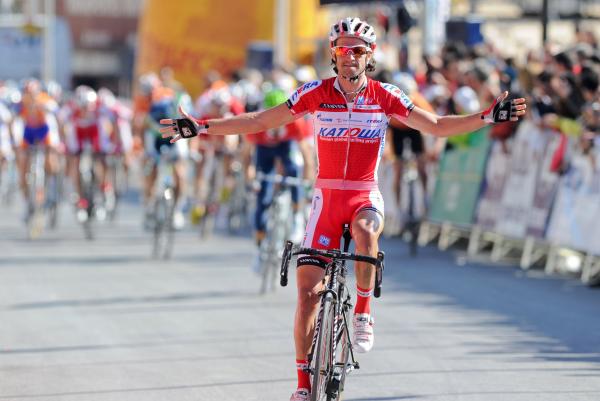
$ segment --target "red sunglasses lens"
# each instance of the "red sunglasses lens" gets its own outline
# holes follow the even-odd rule
[[[363,46],[349,47],[342,46],[338,46],[334,48],[336,56],[340,56],[349,55],[360,56],[364,55],[368,53],[368,51],[367,47]]]

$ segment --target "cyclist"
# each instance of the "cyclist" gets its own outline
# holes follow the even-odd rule
[[[396,201],[398,206],[398,210],[402,210],[401,206],[402,202],[401,189],[402,191],[402,178],[404,173],[405,163],[405,142],[409,141],[411,150],[416,160],[416,165],[419,178],[424,196],[425,208],[427,210],[427,185],[428,177],[426,167],[426,152],[424,140],[422,133],[393,118],[390,125],[391,129],[393,150],[395,156],[394,165],[394,172],[393,187]],[[428,112],[432,112],[433,108],[417,90],[417,83],[410,74],[401,72],[394,75],[393,79],[399,88],[408,96],[415,105]],[[398,222],[402,225],[402,213],[399,213],[400,221]]]
[[[22,92],[19,115],[23,125],[23,131],[18,152],[20,183],[22,191],[26,200],[29,200],[29,191],[26,180],[26,176],[30,163],[30,156],[29,147],[39,143],[44,148],[46,155],[46,161],[45,170],[48,176],[55,175],[58,170],[58,163],[56,149],[59,144],[59,140],[56,120],[52,112],[56,107],[52,100],[47,94],[43,92],[40,82],[35,79],[29,79],[24,84]],[[25,219],[29,218],[34,205],[28,204]]]
[[[248,140],[255,145],[255,153],[256,171],[267,175],[275,173],[276,162],[280,162],[284,175],[294,177],[300,177],[302,166],[296,156],[299,151],[304,162],[304,177],[312,177],[312,156],[310,147],[306,139],[310,134],[303,119],[298,119],[287,125],[271,129],[255,134],[249,135]],[[272,200],[273,192],[273,183],[262,179],[256,201],[255,222],[255,236],[258,247],[265,236],[265,231],[267,214],[266,212]],[[301,188],[295,185],[291,187],[292,207],[294,214],[292,230],[292,240],[299,242],[303,233],[298,231],[303,230],[304,218],[300,210]],[[265,94],[263,104],[266,109],[285,103],[288,97],[282,89],[273,89]]]
[[[218,191],[221,196],[229,191],[230,181],[226,186],[220,185],[226,183],[219,183],[220,188],[208,188],[211,177],[205,177],[207,168],[214,173],[221,167],[210,163],[221,163],[225,176],[229,177],[231,164],[239,146],[237,138],[233,137],[233,141],[222,138],[195,138],[190,144],[194,158],[195,176],[193,190],[193,206],[190,211],[192,224],[198,224],[207,212],[207,206],[215,207],[217,205],[207,205],[209,191]],[[220,80],[215,80],[219,75],[215,72],[211,72],[206,82],[212,82],[210,87],[197,98],[195,105],[195,113],[202,118],[221,118],[239,114],[244,111],[244,107],[232,94],[226,83]],[[205,182],[207,178],[209,182]]]
[[[302,86],[283,104],[264,111],[215,120],[194,120],[182,109],[183,118],[167,119],[161,122],[169,126],[162,129],[164,137],[171,137],[173,142],[200,134],[212,134],[216,135],[253,133],[287,124],[307,113],[313,113],[318,167],[311,212],[302,246],[324,249],[339,247],[343,224],[349,221],[357,253],[376,257],[378,250],[378,240],[383,228],[383,201],[377,185],[377,168],[384,144],[384,136],[389,117],[393,116],[415,129],[438,136],[447,136],[476,130],[490,123],[516,119],[525,113],[525,99],[505,101],[509,93],[505,92],[484,111],[464,116],[440,116],[414,106],[402,91],[393,85],[368,79],[364,72],[374,69],[373,54],[376,44],[375,30],[367,23],[357,18],[344,18],[332,26],[329,36],[332,60],[337,77],[310,82]],[[297,278],[298,296],[294,332],[299,386],[290,401],[309,400],[310,389],[309,374],[305,371],[319,299],[318,293],[322,285],[324,260],[305,256],[298,259]],[[353,347],[358,352],[367,352],[372,348],[374,337],[369,303],[374,285],[375,266],[364,263],[356,263],[357,293],[353,322]]]
[[[110,196],[106,199],[112,199],[111,213],[114,213],[116,197],[120,195],[117,180],[117,173],[121,168],[126,178],[129,167],[129,160],[133,146],[132,134],[130,121],[131,119],[131,112],[128,107],[116,98],[112,91],[107,88],[103,87],[98,90],[98,105],[99,113],[102,117],[106,127],[110,143],[107,162],[106,181],[106,190],[105,194]]]
[[[81,173],[79,167],[81,156],[86,146],[90,146],[95,160],[95,168],[98,174],[97,183],[102,194],[108,189],[106,181],[106,161],[105,156],[110,147],[110,140],[106,128],[105,119],[100,111],[97,92],[89,86],[81,85],[75,89],[74,98],[70,105],[65,117],[69,152],[72,157],[71,165],[74,185],[77,191],[78,198],[76,206],[78,210],[86,210],[89,205],[90,199],[86,199],[81,186]]]
[[[173,225],[175,229],[183,228],[185,221],[182,210],[182,203],[185,181],[185,168],[184,161],[188,154],[188,145],[183,143],[174,144],[160,137],[159,128],[159,121],[174,112],[179,106],[190,107],[192,103],[190,97],[184,92],[176,92],[172,89],[165,86],[159,79],[149,87],[144,88],[149,104],[149,109],[145,116],[143,125],[144,135],[143,139],[148,165],[145,178],[144,189],[145,219],[144,224],[145,228],[151,228],[153,216],[153,190],[157,175],[157,165],[162,151],[166,149],[169,159],[174,165],[175,209],[173,216]]]

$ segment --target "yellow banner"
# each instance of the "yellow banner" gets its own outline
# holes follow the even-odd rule
[[[226,75],[244,66],[248,44],[255,41],[267,41],[272,43],[273,36],[276,0],[147,0],[139,26],[139,43],[136,70],[137,75],[153,71],[158,72],[163,66],[169,66],[174,70],[176,78],[196,97],[203,88],[203,78],[208,70],[215,69]],[[314,45],[310,42],[324,35],[327,28],[319,25],[318,10],[318,0],[289,0],[291,10],[290,14],[292,22],[287,24],[290,30],[290,41],[295,51],[290,51],[292,58],[301,57],[304,62]]]

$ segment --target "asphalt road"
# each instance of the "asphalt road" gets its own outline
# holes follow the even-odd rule
[[[99,225],[96,241],[86,241],[69,208],[63,208],[59,228],[35,241],[26,240],[19,206],[0,209],[0,400],[181,401],[241,400],[287,401],[296,383],[292,333],[295,293],[293,276],[289,287],[267,296],[258,296],[259,279],[248,269],[254,251],[250,239],[218,235],[204,241],[189,229],[179,233],[172,261],[159,263],[150,258],[150,236],[141,229],[141,212],[133,203],[124,205],[117,223]],[[524,273],[514,267],[473,262],[456,264],[457,251],[443,253],[432,247],[421,249],[417,258],[410,259],[405,244],[396,239],[382,240],[387,262],[382,299],[374,301],[376,344],[372,353],[360,357],[361,368],[348,378],[345,401],[433,400],[438,401],[553,401],[600,400],[600,290],[587,288],[574,279],[546,276],[539,271]]]

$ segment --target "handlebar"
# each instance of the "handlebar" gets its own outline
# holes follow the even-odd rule
[[[290,261],[292,256],[301,254],[306,255],[320,256],[338,260],[351,260],[369,263],[376,267],[374,294],[376,298],[380,298],[384,266],[384,252],[380,251],[376,259],[370,256],[353,254],[348,252],[344,252],[335,249],[331,250],[327,250],[297,247],[295,250],[292,241],[286,241],[282,259],[280,274],[280,282],[281,286],[287,286],[288,280],[287,275]]]
[[[292,252],[292,255],[306,254],[307,255],[320,256],[340,260],[352,260],[356,261],[369,263],[377,267],[381,265],[381,261],[377,258],[370,257],[370,256],[354,254],[347,252],[343,252],[335,249],[331,250],[325,250],[310,248],[298,248]]]

